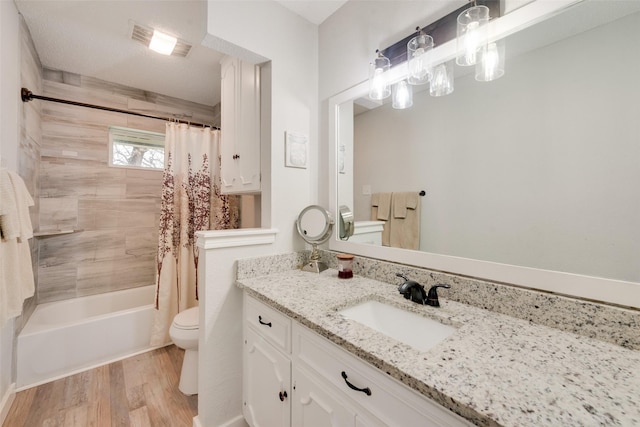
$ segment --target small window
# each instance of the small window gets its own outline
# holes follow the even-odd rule
[[[112,126],[109,130],[110,166],[149,169],[164,169],[164,148],[165,134],[139,130]]]

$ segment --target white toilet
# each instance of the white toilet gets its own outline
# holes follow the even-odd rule
[[[185,310],[177,314],[174,319],[170,328],[169,333],[171,339],[176,346],[185,350],[179,385],[179,390],[186,395],[198,394],[198,346],[199,324],[199,307],[194,307]]]

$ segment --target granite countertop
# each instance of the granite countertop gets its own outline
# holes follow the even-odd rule
[[[393,285],[358,276],[346,280],[337,278],[337,272],[330,269],[318,275],[298,270],[238,280],[238,286],[248,293],[325,337],[408,386],[480,426],[640,426],[640,352],[485,310],[440,298],[441,308],[424,306],[405,300]],[[409,310],[457,327],[456,333],[430,350],[422,352],[337,314],[339,310],[366,300],[375,300]]]

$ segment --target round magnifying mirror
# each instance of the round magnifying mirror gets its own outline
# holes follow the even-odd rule
[[[326,264],[319,261],[319,253],[317,249],[317,245],[324,242],[330,237],[332,227],[334,223],[333,219],[327,210],[318,205],[310,205],[302,210],[297,219],[296,224],[297,230],[301,237],[308,243],[312,244],[313,248],[310,260],[305,265],[302,269],[304,271],[309,271],[318,273],[328,268]]]

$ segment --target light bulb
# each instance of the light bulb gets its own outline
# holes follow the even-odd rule
[[[374,75],[372,82],[372,99],[381,99],[385,98],[385,80],[383,74],[384,70],[379,68],[375,70]]]
[[[395,109],[405,109],[411,107],[413,103],[412,96],[412,90],[411,86],[406,83],[405,79],[395,84],[393,88],[392,103],[392,107]]]
[[[465,62],[470,65],[476,64],[476,56],[479,45],[479,38],[478,29],[480,25],[479,22],[471,22],[467,27],[467,32],[464,37],[464,52]]]

